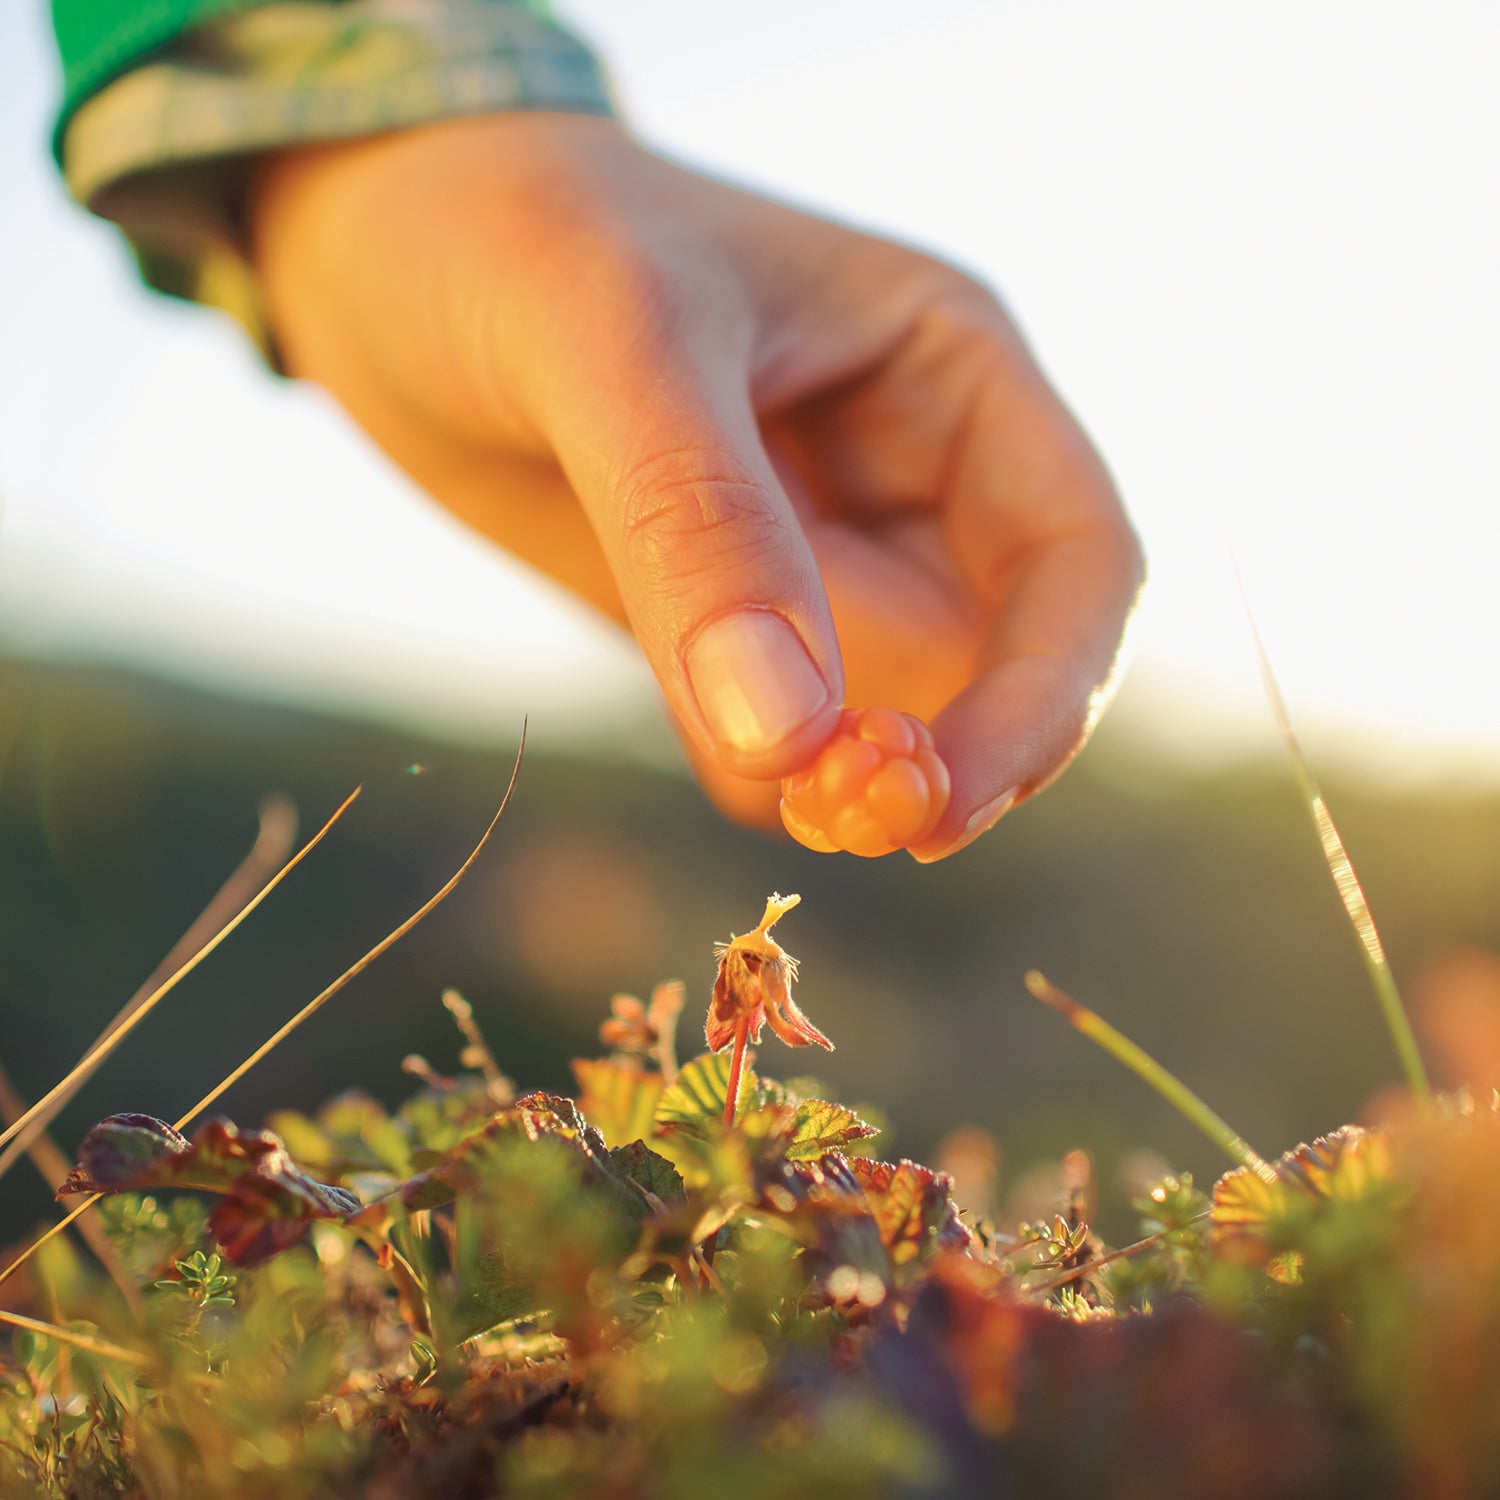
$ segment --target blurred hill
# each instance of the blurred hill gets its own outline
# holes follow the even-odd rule
[[[849,1101],[870,1100],[895,1123],[889,1150],[922,1157],[953,1127],[978,1123],[999,1137],[1012,1183],[1029,1163],[1081,1144],[1096,1152],[1107,1191],[1127,1152],[1145,1146],[1208,1177],[1222,1167],[1213,1150],[1119,1067],[1026,996],[1020,976],[1033,965],[1100,1010],[1186,1079],[1265,1153],[1346,1121],[1396,1071],[1358,956],[1286,766],[1272,763],[1192,778],[1143,764],[1107,730],[1059,785],[963,855],[936,867],[822,857],[726,824],[683,776],[596,756],[529,753],[515,800],[482,862],[451,900],[228,1095],[220,1107],[243,1123],[356,1086],[393,1101],[414,1088],[399,1061],[412,1050],[451,1070],[459,1041],[438,999],[450,984],[467,994],[503,1065],[525,1086],[567,1087],[567,1057],[590,1048],[611,994],[679,976],[690,988],[681,1050],[693,1052],[712,979],[712,943],[753,925],[770,890],[800,891],[805,901],[778,933],[802,962],[801,1004],[839,1046],[833,1056],[790,1053],[768,1035],[763,1066],[776,1077],[814,1071]],[[44,1093],[180,935],[250,845],[263,793],[292,795],[310,833],[361,779],[367,794],[312,858],[127,1041],[54,1128],[65,1151],[101,1115],[130,1108],[172,1118],[448,878],[500,799],[514,747],[455,748],[391,730],[221,698],[113,670],[0,663],[0,1058],[28,1099]],[[1323,778],[1402,981],[1453,943],[1500,947],[1500,797],[1386,796]],[[47,1195],[29,1165],[19,1164],[0,1189],[0,1243],[45,1215]]]

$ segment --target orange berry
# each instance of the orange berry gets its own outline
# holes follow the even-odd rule
[[[916,721],[908,715],[892,710],[877,707],[864,710],[859,717],[854,731],[861,740],[876,746],[888,754],[898,756],[910,756],[917,747]]]
[[[947,768],[936,752],[929,728],[913,716],[883,707],[843,711],[837,731],[812,764],[782,781],[781,816],[785,827],[799,842],[820,852],[843,851],[874,858],[919,843],[933,828],[946,808],[951,788]]]

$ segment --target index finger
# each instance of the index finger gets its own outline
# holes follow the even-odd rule
[[[931,728],[952,777],[951,803],[933,833],[912,853],[928,863],[963,848],[1013,806],[1057,777],[1086,740],[1113,689],[1126,624],[1145,576],[1141,551],[1112,482],[1089,442],[1007,326],[984,379],[975,391],[944,499],[950,547],[972,586],[991,611],[973,680],[939,715]]]

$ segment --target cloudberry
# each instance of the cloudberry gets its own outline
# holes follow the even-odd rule
[[[950,778],[926,725],[912,715],[878,707],[860,710],[844,709],[837,731],[810,766],[784,779],[780,807],[783,824],[798,841],[819,852],[843,851],[872,858],[920,843],[936,825],[949,802]]]

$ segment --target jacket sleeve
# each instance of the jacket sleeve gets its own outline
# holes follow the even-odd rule
[[[52,0],[65,92],[53,143],[72,197],[123,230],[147,282],[162,291],[220,307],[240,323],[269,357],[274,357],[246,244],[243,200],[256,155],[279,147],[358,136],[448,117],[521,109],[611,115],[612,103],[601,68],[586,46],[524,0],[276,0],[276,4],[211,0]]]
[[[64,94],[53,137],[54,151],[59,154],[67,126],[78,106],[115,78],[181,34],[236,7],[236,0],[127,0],[52,0],[52,21],[63,71]]]

